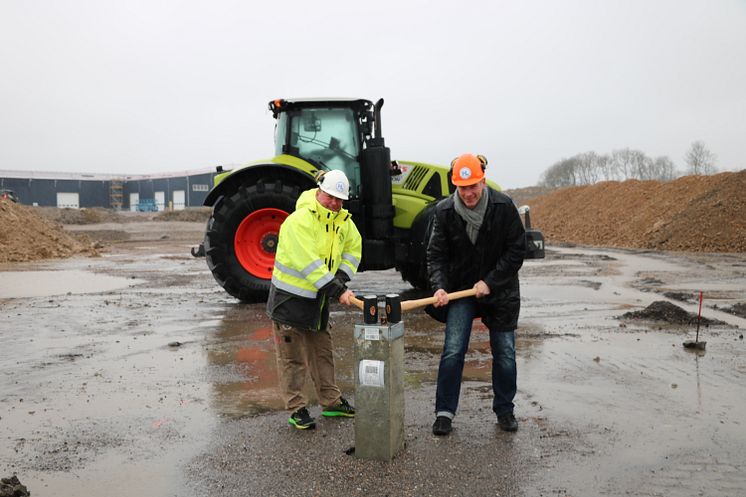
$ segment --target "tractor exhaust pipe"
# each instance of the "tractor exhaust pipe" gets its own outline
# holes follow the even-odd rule
[[[374,105],[373,111],[375,123],[374,136],[370,138],[368,145],[361,153],[361,180],[363,187],[362,191],[364,210],[364,226],[365,240],[363,250],[364,256],[362,262],[366,270],[386,269],[391,267],[395,264],[393,243],[392,242],[394,210],[392,199],[391,163],[390,150],[386,147],[382,133],[381,120],[381,109],[385,100],[379,99]]]
[[[526,233],[526,241],[527,251],[525,257],[527,259],[541,259],[545,258],[545,246],[543,234],[538,230],[532,229],[531,225],[530,210],[529,205],[525,205],[518,208],[519,214],[524,216],[524,225]]]
[[[380,98],[374,105],[375,132],[375,136],[371,141],[371,145],[384,147],[384,140],[382,132],[381,115],[381,109],[384,103],[384,99]]]

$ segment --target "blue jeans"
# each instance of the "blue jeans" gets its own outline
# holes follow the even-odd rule
[[[436,396],[436,414],[450,413],[451,418],[457,411],[466,352],[468,348],[473,322],[477,309],[476,300],[471,297],[450,302],[445,332],[445,340],[438,373]],[[508,331],[489,329],[492,360],[493,410],[497,416],[514,412],[513,400],[517,389],[517,371],[515,357],[515,330]]]

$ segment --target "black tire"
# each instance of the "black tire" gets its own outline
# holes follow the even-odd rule
[[[429,290],[429,284],[427,280],[427,276],[425,264],[405,263],[399,268],[403,280],[411,284],[415,289],[422,290]]]
[[[432,202],[419,213],[413,222],[409,234],[410,240],[407,261],[403,263],[397,268],[400,272],[403,280],[408,282],[417,289],[422,290],[430,290],[427,274],[426,259],[427,246],[432,230],[432,224],[437,202]]]
[[[234,242],[237,230],[243,221],[252,214],[263,209],[277,209],[289,214],[294,211],[296,201],[302,190],[297,185],[285,183],[279,179],[273,182],[258,181],[254,184],[240,186],[238,190],[219,199],[208,222],[204,243],[204,250],[208,266],[217,282],[231,295],[245,302],[266,302],[270,284],[270,277],[260,277],[250,273],[242,264],[236,252]]]

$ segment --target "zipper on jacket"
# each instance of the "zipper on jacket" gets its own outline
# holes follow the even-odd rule
[[[332,257],[334,248],[334,244],[336,236],[333,235],[328,256],[329,257],[325,257],[325,262],[327,263],[327,267],[330,272],[332,267],[333,263]],[[323,308],[326,302],[326,294],[323,294],[321,300],[321,304],[318,315],[319,317],[316,326],[317,331],[320,331],[321,321],[323,313]],[[326,227],[326,232],[329,233],[329,225],[327,222]],[[327,217],[328,219],[329,215],[328,213]],[[331,231],[334,233],[334,230]]]

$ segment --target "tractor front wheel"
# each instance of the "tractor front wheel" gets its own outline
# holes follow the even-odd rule
[[[408,282],[414,287],[421,290],[429,290],[429,284],[426,264],[427,256],[427,247],[432,230],[433,221],[437,202],[432,202],[423,209],[415,218],[411,226],[409,233],[409,252],[407,260],[397,266],[397,270],[399,270],[403,280]]]
[[[208,266],[217,282],[231,295],[245,302],[262,302],[267,300],[277,244],[280,225],[294,209],[296,200],[301,190],[295,185],[284,184],[281,180],[271,183],[258,182],[252,185],[242,186],[235,192],[222,198],[216,204],[206,230],[204,249]]]

